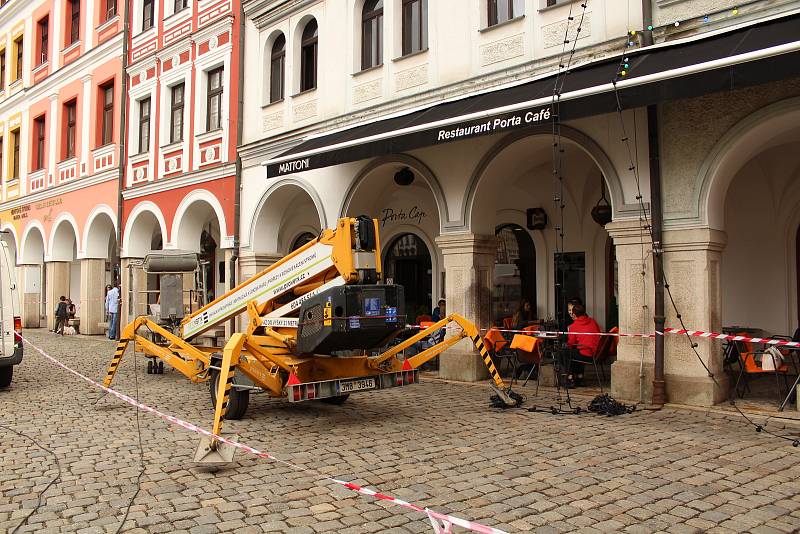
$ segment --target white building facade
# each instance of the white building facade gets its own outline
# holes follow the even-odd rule
[[[485,328],[504,324],[525,299],[538,319],[559,318],[567,298],[579,296],[603,328],[631,332],[652,332],[654,308],[653,264],[649,234],[651,169],[661,174],[665,275],[685,323],[692,329],[720,331],[723,325],[754,326],[772,333],[792,333],[798,322],[797,262],[800,191],[796,177],[800,164],[784,144],[799,141],[794,113],[800,113],[800,87],[791,63],[798,3],[752,4],[740,10],[721,2],[700,6],[693,2],[653,3],[651,15],[639,1],[591,0],[585,4],[534,0],[339,0],[294,2],[257,0],[245,2],[245,68],[239,277],[249,276],[334,224],[338,217],[366,214],[380,219],[384,277],[405,286],[408,321],[424,319],[439,299]],[[720,372],[715,386],[684,338],[667,338],[665,365],[667,395],[670,401],[709,405],[727,396],[727,383]],[[622,398],[650,398],[655,351],[651,340],[623,339],[611,373],[614,392]],[[483,364],[465,343],[441,357],[440,376],[475,381],[483,377]],[[722,370],[721,346],[709,341],[698,346],[700,358],[714,371]],[[758,243],[769,247],[772,261],[747,263]],[[593,207],[611,205],[611,221],[594,221]],[[747,45],[758,32],[769,33],[775,42]],[[725,38],[741,37],[745,51],[725,46]],[[656,45],[650,47],[640,31],[651,24]],[[666,307],[667,326],[678,326],[674,309]],[[752,204],[754,187],[764,202]]]

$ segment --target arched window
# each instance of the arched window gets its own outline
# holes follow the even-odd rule
[[[402,0],[402,47],[403,55],[407,55],[427,48],[427,0]]]
[[[270,103],[276,102],[282,100],[284,96],[285,68],[285,57],[286,41],[284,35],[282,34],[276,38],[271,50],[270,71]]]
[[[317,88],[318,37],[318,26],[315,19],[311,19],[307,24],[302,34],[301,49],[301,73],[300,88],[301,92]]]
[[[524,14],[524,0],[487,0],[488,12],[488,26],[493,26],[520,16]]]
[[[382,56],[383,48],[382,44],[383,36],[383,0],[368,0],[364,5],[362,12],[362,43],[361,66],[362,70],[382,64]]]

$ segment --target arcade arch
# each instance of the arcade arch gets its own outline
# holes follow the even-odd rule
[[[552,173],[552,133],[516,134],[506,137],[490,150],[472,176],[465,205],[465,219],[474,234],[496,235],[498,229],[512,226],[521,237],[524,233],[526,246],[533,245],[534,253],[523,269],[534,269],[526,277],[535,277],[535,281],[526,281],[528,293],[535,295],[536,301],[531,303],[537,318],[566,318],[566,300],[575,296],[581,297],[587,305],[588,312],[605,328],[615,325],[606,324],[606,315],[613,296],[608,294],[607,274],[613,271],[613,258],[607,256],[608,233],[592,219],[591,212],[604,190],[612,205],[622,192],[616,172],[608,159],[595,143],[584,135],[567,128],[561,138],[564,151],[562,170],[564,178],[563,211],[564,245],[558,240],[561,212],[552,199],[561,193]],[[502,302],[506,275],[512,267],[496,265],[494,284],[494,308],[496,313],[504,315],[518,307],[519,303]],[[530,229],[527,213],[532,208],[542,208],[548,217],[543,228]],[[562,291],[557,292],[556,273],[563,274]],[[491,317],[499,325],[505,317]],[[516,264],[525,264],[521,257]]]
[[[40,328],[40,319],[47,314],[45,302],[46,289],[47,289],[44,260],[46,247],[43,227],[39,224],[31,222],[23,234],[20,246],[20,257],[18,263],[20,263],[19,280],[22,287],[21,293],[23,320],[23,326],[29,328]]]
[[[284,179],[272,185],[263,195],[256,212],[249,237],[251,250],[257,254],[265,253],[276,255],[284,255],[296,248],[297,239],[311,234],[315,237],[328,226],[321,200],[313,188],[304,182],[296,179]]]
[[[406,312],[410,321],[420,315],[430,315],[435,301],[444,296],[443,258],[435,242],[440,233],[442,219],[446,216],[446,206],[440,185],[428,167],[418,160],[405,155],[400,155],[376,160],[367,165],[352,182],[339,213],[343,216],[367,215],[379,220],[384,274],[387,280],[414,289],[406,293]]]
[[[48,327],[52,329],[55,323],[54,310],[61,296],[71,299],[77,305],[81,300],[81,265],[78,259],[79,241],[77,226],[72,217],[64,215],[55,222],[51,233],[50,246],[50,260],[46,265],[48,281],[45,306],[48,318]]]

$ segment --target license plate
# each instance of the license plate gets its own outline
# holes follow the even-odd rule
[[[347,393],[364,390],[375,389],[375,378],[365,378],[363,379],[352,380],[350,381],[340,382],[340,393]]]

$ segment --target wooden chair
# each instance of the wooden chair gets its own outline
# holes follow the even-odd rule
[[[598,385],[602,393],[604,392],[603,387],[603,383],[606,379],[603,365],[612,357],[616,355],[618,345],[619,337],[614,335],[602,336],[600,342],[592,356],[592,363],[579,361],[585,367],[589,365],[593,366]],[[618,327],[614,327],[607,333],[612,334],[617,334],[619,331]]]

